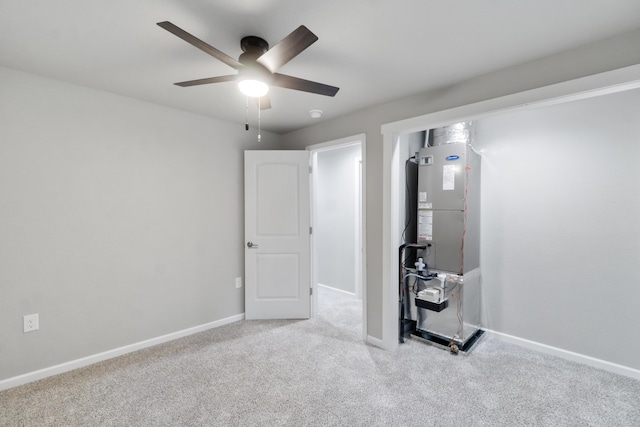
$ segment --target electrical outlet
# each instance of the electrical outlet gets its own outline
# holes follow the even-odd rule
[[[34,313],[36,314],[32,314],[23,316],[23,329],[24,333],[35,331],[39,329],[39,313]]]
[[[242,286],[242,278],[240,277],[236,277],[235,280],[235,287],[237,288],[241,288]]]

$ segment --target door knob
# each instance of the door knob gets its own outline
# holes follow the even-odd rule
[[[247,244],[247,247],[250,248],[258,248],[258,245],[253,243],[254,242],[249,241]]]

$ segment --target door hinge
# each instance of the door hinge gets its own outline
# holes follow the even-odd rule
[[[309,233],[311,236],[312,232],[312,228],[310,225],[309,229]]]
[[[311,165],[309,167],[309,173],[312,174],[313,169]]]
[[[313,293],[313,288],[310,288],[310,294],[312,297]]]

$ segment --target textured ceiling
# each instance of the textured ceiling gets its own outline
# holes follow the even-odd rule
[[[99,1],[95,0],[0,0],[0,65],[191,112],[243,124],[246,116],[246,101],[233,82],[186,88],[174,86],[174,82],[235,73],[233,69],[157,26],[157,22],[168,20],[234,58],[241,53],[239,41],[245,35],[257,35],[273,45],[303,23],[320,38],[317,42],[280,69],[282,73],[341,87],[334,98],[273,87],[270,95],[273,108],[262,112],[261,122],[263,129],[283,133],[401,97],[453,84],[459,81],[620,34],[640,27],[640,1],[636,0],[319,0],[218,0],[214,1],[124,0]],[[324,110],[322,119],[312,119],[307,112],[312,109]],[[250,123],[257,120],[256,106],[250,103]]]

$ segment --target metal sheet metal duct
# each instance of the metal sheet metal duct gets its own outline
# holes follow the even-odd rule
[[[432,145],[437,146],[448,144],[462,143],[469,144],[473,143],[474,136],[474,125],[472,121],[468,121],[434,129],[432,132],[433,134]]]

